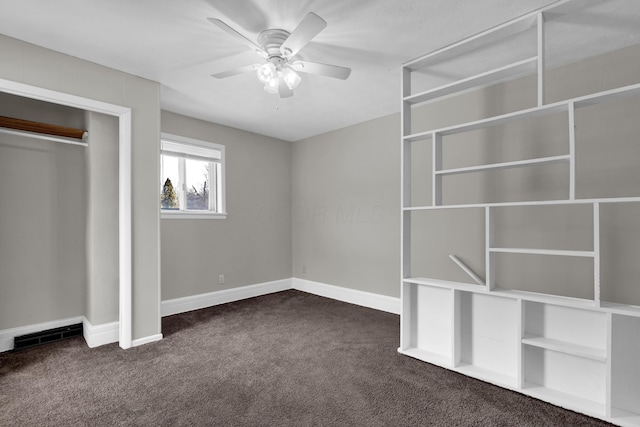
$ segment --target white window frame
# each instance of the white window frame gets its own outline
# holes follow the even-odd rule
[[[170,145],[172,153],[179,153],[179,146],[184,146],[185,150],[184,154],[184,158],[189,158],[189,152],[199,152],[206,153],[207,150],[215,151],[220,153],[220,159],[217,161],[219,170],[219,179],[213,175],[211,178],[211,186],[215,185],[216,193],[216,204],[219,208],[218,211],[192,210],[180,209],[182,210],[166,210],[157,205],[160,210],[162,219],[223,219],[227,218],[226,205],[225,164],[225,145],[162,132],[161,135],[161,149],[160,156],[164,153],[167,146]],[[187,206],[182,199],[180,206]],[[210,207],[213,201],[210,198]],[[184,175],[183,169],[180,175]],[[185,176],[181,176],[182,181]]]

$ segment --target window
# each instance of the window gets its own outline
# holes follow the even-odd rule
[[[223,145],[163,133],[161,143],[161,160],[160,205],[162,218],[222,218],[226,217],[224,186],[224,149]]]

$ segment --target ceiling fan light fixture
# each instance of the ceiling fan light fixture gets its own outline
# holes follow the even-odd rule
[[[277,84],[277,71],[275,65],[269,62],[259,67],[257,71],[257,76],[259,80],[263,83],[268,84],[275,80]]]
[[[264,90],[269,93],[272,94],[278,94],[278,79],[276,75],[274,75],[274,77],[270,80],[266,82],[265,83]]]
[[[292,69],[288,67],[286,67],[283,72],[283,75],[284,81],[291,90],[295,89],[299,84],[301,80],[300,76]]]

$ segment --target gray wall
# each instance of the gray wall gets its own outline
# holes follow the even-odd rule
[[[399,296],[400,199],[399,138],[399,115],[393,115],[293,143],[293,276],[309,280],[395,297]]]
[[[132,222],[133,246],[133,339],[148,337],[160,333],[159,221],[158,198],[160,119],[159,87],[157,83],[1,35],[0,48],[4,58],[0,62],[0,78],[105,102],[132,108],[132,113],[133,213]]]
[[[400,254],[399,220],[400,122],[397,114],[298,142],[293,145],[293,227],[293,276],[385,295],[399,296]],[[638,117],[640,103],[638,98],[581,110],[576,114],[577,150],[577,197],[602,197],[640,196],[640,153]],[[471,280],[447,258],[450,253],[457,254],[480,275],[484,276],[484,213],[480,208],[466,211],[432,211],[413,214],[413,275],[467,282]],[[567,114],[546,117],[445,138],[444,167],[458,167],[563,154],[567,153]],[[454,176],[444,181],[444,202],[450,204],[567,198],[568,168],[565,164],[541,167]],[[544,208],[498,211],[498,244],[549,248],[587,249],[591,242],[591,209],[574,207],[568,209]],[[609,301],[640,304],[640,292],[635,284],[640,271],[633,259],[640,249],[640,229],[637,219],[638,206],[605,206],[602,215],[602,267],[603,297]],[[414,110],[414,132],[436,128],[534,106],[536,90],[534,78],[526,78],[446,99]],[[592,262],[579,259],[505,256],[500,260],[497,275],[498,284],[503,287],[562,294],[586,298],[593,297]],[[553,70],[548,73],[547,98],[550,102],[635,83],[640,75],[640,46],[635,46]],[[429,141],[413,143],[412,182],[412,205],[428,205],[431,198],[431,145]],[[336,213],[354,206],[366,215],[359,221],[345,221]]]
[[[85,316],[91,324],[96,325],[117,321],[119,316],[119,244],[118,240],[119,220],[118,180],[113,178],[118,176],[118,134],[119,126],[117,117],[86,111],[85,115],[89,136],[85,156],[89,173],[87,177],[87,214],[86,239],[87,275],[86,282],[87,296]]]
[[[0,330],[20,326],[84,315],[85,306],[85,276],[86,272],[85,235],[86,200],[85,196],[86,170],[84,159],[85,148],[19,136],[0,134]],[[84,128],[82,111],[0,93],[0,115],[73,127]]]
[[[291,145],[287,142],[163,111],[161,131],[225,145],[226,167],[226,198],[228,217],[224,219],[165,219],[161,220],[162,299],[166,300],[287,278],[291,278]],[[217,277],[221,274],[225,274],[225,283],[219,286]]]

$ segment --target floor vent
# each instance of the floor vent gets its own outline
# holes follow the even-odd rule
[[[25,335],[14,338],[14,349],[22,349],[61,340],[78,336],[82,336],[82,323],[61,327]]]

